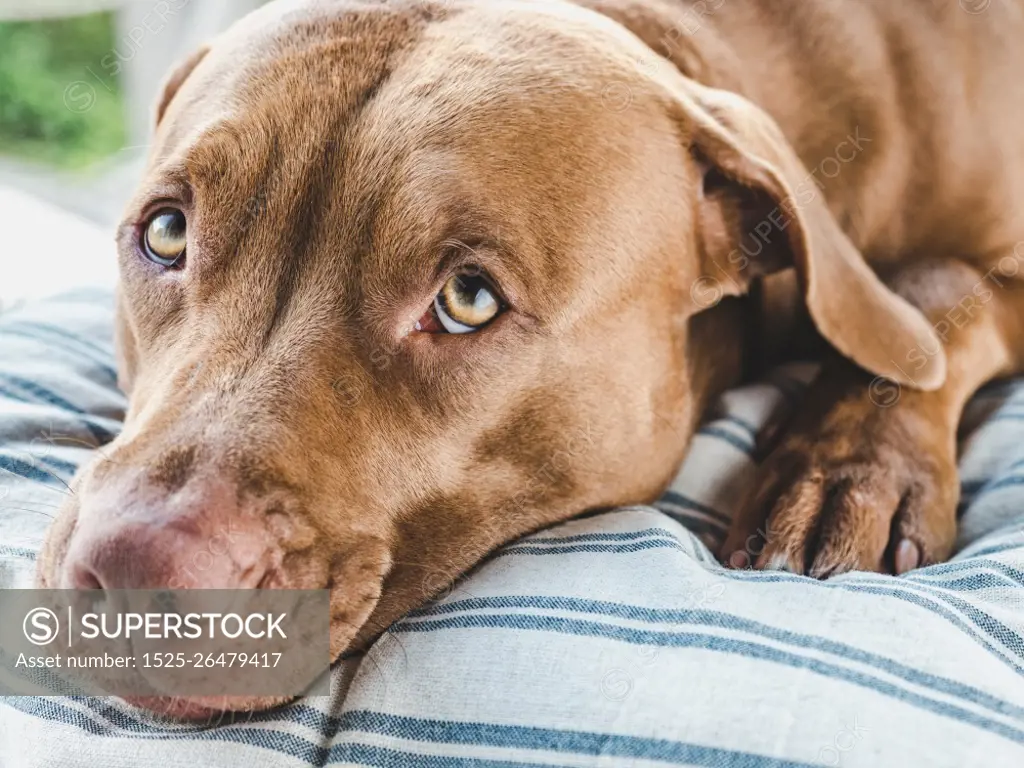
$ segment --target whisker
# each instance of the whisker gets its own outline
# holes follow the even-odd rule
[[[123,462],[115,460],[108,452],[105,446],[99,446],[94,449],[105,463],[113,464],[116,466],[125,466],[127,465]]]
[[[102,446],[84,439],[68,435],[59,435],[57,436],[49,436],[48,441],[52,444],[58,447],[60,443],[75,445],[87,448],[91,450],[102,451]]]
[[[5,506],[1,509],[6,510],[17,511],[40,515],[52,520],[56,519],[56,515],[39,510],[12,506]]]
[[[44,436],[47,442],[54,447],[60,447],[68,445],[85,448],[91,451],[98,453],[104,461],[117,464],[108,454],[106,450],[106,446],[77,437],[69,435],[55,435],[52,434]]]
[[[373,652],[381,641],[386,636],[392,636],[385,632],[371,647],[355,656],[351,657],[365,659],[372,663],[385,688],[385,696],[387,687],[387,679],[379,663],[373,656]],[[407,652],[403,643],[396,636],[395,640],[397,640],[402,650],[404,664],[408,667],[408,659]],[[362,627],[351,622],[341,620],[338,622],[357,631]]]
[[[62,504],[56,504],[48,502],[32,500],[33,499],[17,499],[18,502],[22,504],[28,504],[34,506],[47,508],[57,510],[61,508]]]
[[[69,494],[73,496],[74,492],[70,485],[61,477],[52,471],[41,465],[39,461],[33,460],[33,463],[36,469],[41,470],[57,480],[68,489]]]
[[[4,467],[0,467],[0,471],[6,472],[20,480],[26,480],[30,482],[34,482],[49,490],[60,493],[64,495],[73,496],[73,492],[69,493],[70,487],[60,478],[53,474],[60,482],[68,488],[68,492],[51,484],[38,479],[24,476],[10,470]]]
[[[373,656],[372,650],[377,646],[375,645],[364,654],[363,655],[363,659],[367,660],[372,663],[385,688],[385,693],[386,695],[387,683],[387,679],[378,661]]]
[[[364,655],[368,655],[372,651],[379,648],[386,641],[393,641],[397,643],[402,650],[403,662],[408,667],[408,657],[407,650],[400,637],[390,632],[390,626],[379,635],[377,639]]]

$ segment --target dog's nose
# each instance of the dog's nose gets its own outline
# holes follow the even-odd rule
[[[178,498],[128,501],[112,509],[99,499],[90,500],[80,511],[78,525],[69,543],[61,579],[64,589],[176,589],[209,588],[234,589],[257,588],[270,576],[274,566],[271,539],[261,516],[239,508],[233,496],[222,489],[206,488],[187,499]]]
[[[75,589],[112,589],[257,588],[266,576],[270,566],[266,554],[267,548],[257,530],[244,531],[238,528],[210,538],[168,527],[145,525],[128,525],[118,530],[88,537],[80,544],[75,542],[66,560],[67,587]]]

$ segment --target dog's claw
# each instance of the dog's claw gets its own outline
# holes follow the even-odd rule
[[[944,426],[938,419],[926,420],[895,407],[882,411],[857,386],[838,390],[833,385],[814,385],[809,396],[814,407],[782,439],[763,463],[753,492],[734,524],[723,550],[731,567],[789,571],[824,580],[855,569],[900,575],[947,557],[955,539],[958,492],[954,441],[944,438]]]
[[[899,544],[896,550],[894,560],[895,570],[897,575],[901,575],[917,568],[921,562],[921,555],[920,548],[914,542],[909,539],[903,539]]]
[[[728,557],[724,558],[726,566],[738,570],[749,568],[751,564],[751,562],[749,554],[743,550],[735,550]]]

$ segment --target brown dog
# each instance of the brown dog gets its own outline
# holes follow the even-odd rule
[[[122,435],[75,482],[76,494],[50,532],[38,576],[47,587],[330,587],[333,654],[361,645],[502,543],[587,510],[654,500],[672,478],[701,413],[719,391],[742,380],[753,361],[796,349],[810,323],[833,348],[799,418],[765,464],[759,490],[737,521],[724,553],[740,565],[756,529],[768,538],[757,564],[824,576],[855,568],[900,572],[947,557],[954,541],[957,495],[954,436],[963,403],[984,381],[1020,369],[1024,295],[1015,279],[1024,249],[1024,111],[1024,1],[995,2],[979,15],[939,0],[589,0],[585,3],[484,0],[365,2],[273,2],[190,59],[171,78],[160,107],[150,166],[119,232],[121,375],[131,403]],[[194,556],[219,536],[224,556],[202,571]],[[872,387],[891,397],[876,406]]]

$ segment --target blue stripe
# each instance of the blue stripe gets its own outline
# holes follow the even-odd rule
[[[217,721],[219,726],[252,725],[261,725],[283,723],[298,724],[315,731],[327,739],[332,738],[338,730],[339,720],[306,704],[294,703],[277,709],[254,712],[223,713],[223,717]],[[64,697],[87,707],[109,722],[112,726],[132,732],[154,737],[175,737],[208,727],[204,724],[169,722],[162,723],[145,721],[110,704],[114,699],[83,696]]]
[[[78,469],[78,465],[74,463],[61,459],[57,457],[48,455],[40,456],[32,454],[34,460],[47,465],[51,468],[64,473],[70,477],[74,475]]]
[[[0,471],[5,471],[15,476],[40,483],[66,492],[66,490],[55,477],[32,464],[4,454],[0,454]]]
[[[969,561],[939,565],[903,576],[899,581],[916,585],[948,602],[954,598],[934,589],[940,587],[944,590],[965,592],[991,588],[1024,585],[1024,572],[994,561],[987,566],[993,572],[951,576],[945,574],[980,566]],[[594,553],[611,554],[628,554],[655,549],[666,549],[688,552],[678,539],[663,531],[665,538],[659,537],[629,543],[587,544],[553,547],[532,546],[534,540],[526,540],[521,544],[514,544],[494,554],[495,558],[507,555],[556,555]],[[983,627],[993,626],[1006,642],[1012,646],[1016,636],[1007,628],[997,622],[987,614],[979,612],[982,617],[979,624]],[[853,580],[859,577],[847,576],[842,584],[833,585],[859,591],[866,587],[878,588],[879,584],[875,579],[865,583]],[[771,575],[767,573],[757,581],[765,582],[771,580]],[[804,583],[808,580],[795,574],[791,577]],[[895,596],[905,599],[905,594],[913,594],[904,591]],[[606,534],[605,536],[619,537],[625,534]],[[568,540],[579,540],[578,537],[564,537]],[[942,578],[923,578],[927,576]]]
[[[667,548],[684,552],[688,551],[673,537],[669,540],[659,539],[645,540],[628,543],[612,544],[597,543],[550,547],[537,547],[526,544],[513,546],[500,550],[494,554],[494,558],[515,555],[551,555],[593,553],[633,553],[655,549]]]
[[[961,496],[967,496],[975,494],[980,490],[988,483],[992,482],[994,478],[989,478],[982,480],[961,480]]]
[[[997,554],[1001,554],[1012,551],[1024,551],[1024,543],[1020,542],[1009,544],[992,545],[972,553],[964,562],[969,562],[973,559]],[[993,563],[1003,565],[997,561],[992,561]]]
[[[822,581],[779,571],[747,571],[716,569],[714,573],[724,578],[736,581],[753,581],[766,584],[783,582],[812,587],[886,596],[910,603],[938,616],[956,628],[1001,662],[1018,674],[1024,676],[1024,667],[1008,658],[984,635],[974,630],[976,628],[996,637],[1012,652],[1021,655],[1016,649],[1024,647],[1024,643],[1016,633],[988,614],[923,580],[913,580],[907,576],[900,579],[889,578],[884,582],[869,576],[845,576],[841,579]],[[527,547],[525,551],[503,550],[493,555],[493,559],[511,554],[545,555],[596,552],[607,553],[629,553],[657,549],[668,549],[686,551],[676,540],[668,541],[657,539],[633,544],[580,545],[561,548]],[[952,605],[967,614],[973,620],[970,625],[940,603]],[[906,587],[914,586],[927,595],[921,595]]]
[[[908,602],[935,614],[954,626],[1004,664],[1024,676],[1024,667],[1008,658],[995,647],[988,639],[973,628],[977,628],[998,640],[1015,655],[1021,656],[1019,649],[1024,649],[1024,638],[991,615],[938,587],[935,583],[909,576],[902,579],[891,579],[883,585],[873,579],[867,582],[855,580],[857,576],[848,576],[841,580],[820,581],[782,572],[771,572],[716,570],[721,575],[732,580],[755,581],[763,583],[792,582],[824,588],[841,589],[847,591],[882,595]],[[626,554],[657,549],[688,551],[674,538],[670,540],[654,539],[628,544],[585,544],[562,547],[532,547],[528,545],[516,545],[495,554],[493,558],[519,554],[536,556],[593,553]],[[901,582],[925,592],[927,596],[957,608],[971,619],[973,627],[939,604],[901,586]],[[1024,574],[993,560],[989,565],[1011,577],[1024,578]],[[947,569],[963,567],[966,562],[933,566],[934,572],[940,573]]]
[[[650,528],[640,531],[627,533],[587,534],[575,536],[525,539],[498,552],[496,556],[511,550],[534,555],[596,552],[629,554],[646,549],[662,548],[688,552],[689,551],[675,535],[664,529]],[[930,566],[899,577],[899,581],[929,587],[940,586],[944,589],[965,592],[1003,586],[1024,586],[1024,571],[994,560],[981,565],[972,559],[981,556],[980,552],[969,559]],[[569,546],[544,548],[531,546],[537,544],[560,544],[565,543],[581,542],[585,546]],[[635,544],[622,542],[643,538],[643,543],[651,545],[639,548]],[[845,577],[845,584],[860,583],[853,580],[859,577],[855,573]],[[963,571],[985,567],[983,572],[964,575]],[[878,586],[878,581],[869,576],[868,586]],[[588,546],[586,542],[607,542],[621,542]],[[794,578],[803,581],[801,577],[794,574]],[[1010,549],[1022,547],[1019,543]]]
[[[720,539],[724,539],[724,535],[728,530],[728,525],[718,520],[709,520],[692,511],[686,510],[679,510],[672,505],[663,501],[659,501],[654,504],[655,509],[676,521],[694,535],[711,534]]]
[[[43,464],[57,471],[66,474],[69,478],[74,475],[78,468],[76,464],[51,456],[42,456],[26,451],[18,451],[24,458],[11,457],[12,461],[19,461],[28,466],[34,467],[38,469],[37,464]],[[6,456],[11,456],[0,447],[0,461]]]
[[[87,412],[54,392],[34,382],[12,375],[0,373],[0,380],[5,383],[31,395],[36,401],[51,405],[79,416],[82,423],[90,432],[96,441],[101,445],[105,444],[114,439],[115,435],[96,422]],[[11,396],[10,392],[0,390],[0,394]],[[28,400],[24,402],[33,402]]]
[[[755,443],[760,432],[760,428],[751,422],[733,415],[716,415],[712,421],[724,421],[734,425],[746,432],[750,439],[751,443]]]
[[[553,764],[534,762],[526,763],[510,761],[471,758],[441,755],[423,755],[388,748],[351,743],[342,743],[331,747],[327,764],[342,763],[348,765],[352,764],[385,768],[561,768]]]
[[[998,412],[988,417],[980,424],[976,428],[976,430],[997,422],[1012,421],[1024,421],[1024,413],[1000,413]]]
[[[0,327],[0,335],[15,336],[39,343],[50,352],[57,348],[70,353],[98,368],[109,379],[116,382],[117,373],[113,363],[113,355],[111,351],[98,348],[82,338],[42,324],[23,322],[21,323],[11,323]]]
[[[700,428],[697,434],[701,436],[714,438],[722,441],[737,449],[746,456],[751,456],[754,451],[754,445],[751,441],[742,439],[728,431],[711,425]]]
[[[986,478],[979,478],[971,480],[961,480],[961,493],[965,495],[974,494],[985,489],[993,483],[997,483],[1011,475],[1016,471],[1024,468],[1024,460],[1018,460],[1001,469],[996,473]]]
[[[819,588],[843,590],[884,596],[905,601],[939,616],[973,640],[993,656],[1018,674],[1024,676],[1024,667],[1007,658],[988,638],[977,632],[957,615],[940,604],[927,600],[924,596],[893,586],[873,586],[869,584],[848,579],[822,581],[776,571],[768,572],[744,571],[731,571],[727,570],[722,573],[726,578],[737,580],[755,580],[763,583],[798,582],[802,586],[814,586]],[[949,602],[940,590],[927,590],[930,596]],[[915,585],[924,590],[924,586],[915,582]],[[891,583],[899,581],[894,579]]]
[[[905,581],[920,584],[924,586],[939,586],[943,589],[962,593],[966,593],[988,589],[1009,587],[1014,588],[1021,587],[1017,582],[1001,574],[990,571],[951,577],[950,576],[928,579],[919,577],[911,579],[904,577]]]
[[[1020,476],[1005,476],[996,480],[990,481],[983,486],[972,499],[967,500],[965,503],[969,505],[978,503],[984,498],[996,491],[1018,487],[1024,485],[1024,477]]]
[[[1011,474],[1024,468],[1024,461],[1018,461],[1005,468],[995,475],[987,479],[961,480],[961,498],[958,504],[957,515],[962,516],[973,506],[997,491],[1018,487],[1024,484],[1024,476]]]
[[[1002,643],[1008,650],[1020,658],[1024,652],[1024,637],[1007,626],[994,617],[961,598],[937,588],[928,586],[920,581],[914,584],[936,598],[943,600],[968,616],[974,624]],[[1018,665],[1018,672],[1022,671]]]
[[[36,398],[40,402],[55,406],[64,411],[74,413],[78,415],[88,415],[85,410],[36,382],[11,374],[0,373],[0,380]]]
[[[133,731],[112,733],[110,726],[101,724],[83,713],[59,703],[60,699],[40,697],[1,697],[0,701],[14,709],[41,719],[76,727],[94,736],[118,736],[128,738],[143,738],[157,740],[180,740],[213,741],[245,744],[281,753],[315,766],[324,765],[329,753],[326,748],[301,737],[268,728],[248,727],[219,727],[181,732]],[[135,721],[144,728],[146,724]]]
[[[560,537],[546,537],[534,536],[523,540],[522,543],[529,544],[565,544],[579,542],[602,541],[625,541],[644,538],[652,536],[677,539],[673,533],[663,528],[653,527],[637,531],[616,533],[599,533],[583,534]]]
[[[63,352],[73,354],[78,358],[97,368],[103,375],[112,380],[116,380],[116,371],[107,365],[100,363],[92,356],[79,349],[64,343],[55,344],[50,340],[42,340],[37,334],[15,328],[5,327],[0,327],[0,337],[5,336],[17,337],[34,342],[42,342],[48,347],[37,351],[49,353],[51,358],[55,348]]]
[[[600,601],[560,596],[500,596],[483,598],[472,598],[434,605],[409,615],[416,618],[490,609],[541,609],[580,613],[591,616],[604,616],[648,623],[671,623],[741,631],[805,649],[812,649],[871,666],[908,682],[966,700],[999,714],[1024,719],[1024,708],[990,695],[979,689],[905,665],[889,658],[831,639],[789,631],[731,614],[700,609],[659,609],[606,601]]]
[[[901,580],[914,582],[921,581],[926,584],[931,584],[941,581],[935,577],[962,574],[966,571],[978,568],[985,568],[989,572],[1003,576],[1018,586],[1024,586],[1024,572],[1010,565],[998,561],[982,558],[983,552],[979,551],[967,558],[930,566],[904,575]],[[1018,544],[1016,549],[1022,545]]]
[[[540,750],[598,757],[613,757],[653,760],[686,765],[711,766],[747,766],[761,768],[807,768],[810,764],[667,740],[606,733],[474,722],[433,720],[394,715],[357,709],[342,716],[344,729],[424,742],[492,747],[521,750]]]
[[[291,708],[329,727],[314,728],[330,741],[340,729],[439,744],[475,745],[525,750],[543,750],[575,754],[629,756],[703,766],[735,766],[739,768],[807,768],[808,764],[666,740],[580,731],[568,731],[522,726],[428,720],[358,710],[334,719],[306,706]],[[245,744],[275,751],[317,766],[338,762],[358,762],[368,765],[401,768],[446,768],[460,766],[479,768],[542,766],[550,764],[536,762],[524,763],[414,753],[351,743],[334,744],[329,750],[301,737],[264,727],[235,726],[214,728],[202,727],[171,729],[150,725],[110,707],[97,706],[99,700],[74,697],[111,722],[116,720],[126,732],[116,732],[52,698],[32,697],[3,698],[6,705],[38,718],[81,728],[92,735],[179,741],[203,740]],[[243,714],[249,724],[264,720],[270,713]],[[290,717],[282,722],[301,722]]]
[[[0,545],[0,557],[14,557],[24,559],[35,560],[37,556],[35,551],[27,548],[10,546],[4,545]]]
[[[713,518],[721,522],[727,527],[731,524],[731,518],[720,512],[689,497],[683,495],[677,491],[669,490],[662,494],[659,501],[686,509],[698,512]]]
[[[14,401],[38,406],[39,402],[38,400],[16,392],[0,387],[0,397],[2,397]]]
[[[692,648],[736,655],[810,671],[828,678],[844,681],[890,697],[923,710],[969,724],[1024,745],[1024,731],[950,703],[934,700],[870,675],[827,662],[776,649],[756,642],[704,634],[638,630],[593,621],[521,614],[481,614],[412,622],[403,622],[391,628],[392,632],[429,632],[452,629],[472,629],[477,628],[531,630],[574,636],[594,637],[632,644],[677,648]],[[750,681],[751,690],[757,681]]]
[[[689,512],[680,512],[669,509],[662,509],[660,511],[683,525],[692,536],[703,543],[704,547],[698,547],[688,553],[701,562],[710,562],[718,565],[718,560],[712,553],[724,539],[727,531],[727,527],[717,521],[700,518]]]
[[[54,326],[46,323],[33,320],[18,320],[0,325],[0,332],[6,332],[13,328],[43,334],[47,340],[52,339],[70,343],[74,348],[89,351],[93,356],[94,361],[105,365],[112,366],[114,359],[114,351],[112,346],[101,346],[91,339],[77,334],[64,327]]]

